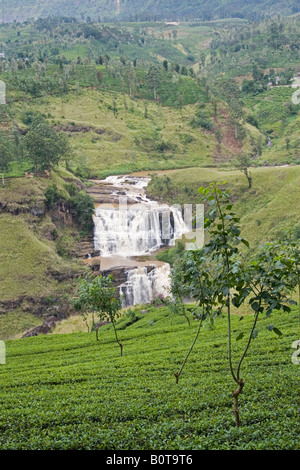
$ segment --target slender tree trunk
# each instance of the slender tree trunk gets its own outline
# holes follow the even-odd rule
[[[2,172],[2,185],[4,186],[5,185],[4,176],[4,172]]]
[[[185,358],[179,371],[174,374],[176,379],[176,384],[178,384],[179,377],[181,374],[189,356],[196,342],[199,335],[202,324],[203,318],[202,316],[201,318],[197,332],[193,342]]]
[[[234,405],[233,407],[235,419],[236,426],[239,427],[240,423],[239,416],[238,399],[240,394],[241,394],[244,386],[244,382],[242,378],[240,378],[240,371],[242,363],[245,357],[250,346],[250,345],[253,335],[254,330],[258,319],[259,313],[259,309],[258,309],[257,313],[256,311],[254,322],[250,333],[249,338],[243,353],[238,364],[237,370],[237,374],[235,380],[238,384],[238,388],[233,392]],[[261,300],[259,303],[259,307],[260,308],[261,304]]]
[[[236,426],[238,427],[240,426],[239,413],[238,402],[238,398],[243,389],[244,385],[243,379],[240,379],[238,382],[238,388],[233,392],[234,404],[234,413]]]
[[[112,321],[113,326],[116,339],[116,340],[120,347],[120,354],[122,357],[123,353],[123,344],[120,342],[118,338],[116,329],[114,321]]]
[[[182,309],[183,315],[187,321],[189,326],[190,326],[190,319],[189,319],[187,314],[186,311],[184,304],[182,302]]]
[[[252,178],[249,173],[247,167],[245,167],[244,170],[245,175],[247,179],[249,187],[250,189],[252,186]]]

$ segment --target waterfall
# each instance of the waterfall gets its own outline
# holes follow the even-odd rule
[[[144,207],[125,210],[113,208],[109,209],[98,207],[94,218],[94,244],[95,250],[99,250],[100,256],[135,256],[146,255],[159,249],[164,246],[174,246],[176,239],[180,238],[185,231],[185,226],[181,212],[177,209],[170,208],[166,209],[157,207],[152,209],[143,204],[139,204]]]
[[[154,201],[149,200],[144,191],[151,178],[127,176],[110,176],[100,182],[105,188],[99,199],[101,201],[95,210],[94,221],[94,248],[99,254],[102,260],[111,260],[111,264],[115,263],[120,266],[120,259],[124,259],[124,268],[126,272],[127,280],[119,286],[119,291],[122,298],[123,306],[151,303],[155,298],[166,297],[169,293],[170,278],[169,280],[170,264],[155,262],[149,263],[138,261],[136,267],[126,268],[129,259],[136,256],[147,256],[163,247],[174,246],[176,239],[181,238],[183,234],[189,231],[184,221],[181,209],[160,204]]]
[[[169,295],[169,291],[170,283],[169,278],[170,270],[170,266],[166,263],[161,266],[154,267],[149,273],[147,267],[140,267],[127,271],[127,281],[119,287],[122,300],[123,307],[127,306],[131,306],[139,304],[147,304],[152,302],[156,298],[164,298]]]

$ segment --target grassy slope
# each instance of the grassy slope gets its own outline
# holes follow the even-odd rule
[[[280,163],[282,162],[299,164],[300,160],[300,153],[299,155],[300,143],[299,135],[300,123],[299,106],[294,105],[294,114],[289,113],[288,105],[292,103],[292,94],[296,91],[294,88],[276,87],[263,93],[253,96],[245,97],[244,102],[246,109],[257,119],[260,130],[271,138],[272,146],[267,148],[265,145],[261,161],[265,160],[271,163]]]
[[[124,345],[124,356],[120,357],[111,326],[104,326],[100,332],[100,342],[96,342],[94,333],[83,333],[47,336],[6,342],[7,364],[0,366],[0,401],[1,405],[0,426],[0,449],[94,449],[128,450],[151,449],[270,449],[296,449],[299,445],[297,429],[298,423],[298,398],[299,374],[291,360],[291,344],[298,336],[298,324],[297,313],[277,315],[277,319],[260,319],[259,334],[248,353],[242,373],[246,385],[240,400],[241,426],[238,430],[234,425],[231,393],[234,387],[227,365],[226,318],[217,319],[215,332],[204,326],[179,384],[175,385],[173,373],[177,371],[193,339],[197,326],[195,321],[190,328],[181,317],[172,315],[164,309],[152,309],[134,324],[125,328],[126,320],[119,320],[119,334]],[[252,321],[249,315],[240,322],[238,316],[233,316],[232,321],[234,339],[242,331],[248,331]],[[272,320],[283,333],[281,339],[265,328]],[[244,344],[233,340],[235,361]]]
[[[236,140],[233,127],[229,121],[228,111],[224,103],[219,103],[217,117],[213,117],[212,103],[206,102],[205,112],[209,118],[222,133],[223,139],[219,150],[214,132],[199,128],[193,128],[190,123],[198,109],[198,103],[186,105],[180,109],[172,105],[161,106],[154,101],[142,99],[131,99],[128,94],[97,89],[83,89],[78,93],[74,92],[62,97],[47,97],[31,100],[29,106],[23,103],[15,103],[14,108],[19,122],[23,111],[32,109],[45,114],[50,122],[57,130],[68,132],[74,152],[70,165],[75,173],[77,168],[85,168],[90,176],[99,176],[143,170],[159,170],[192,167],[208,167],[230,162],[241,149],[251,152],[250,135],[256,140],[264,137],[257,128],[244,123],[247,136],[242,143]],[[266,157],[264,152],[258,161],[263,162]],[[282,161],[275,155],[270,161],[276,159]],[[194,91],[187,87],[186,91]]]
[[[300,176],[300,167],[296,166],[289,167],[276,167],[254,168],[250,170],[253,178],[253,187],[249,190],[246,178],[241,171],[235,170],[199,169],[195,168],[168,172],[167,176],[171,179],[169,186],[165,186],[160,191],[157,185],[150,183],[149,188],[149,195],[159,197],[168,202],[187,203],[199,203],[198,187],[207,186],[214,181],[221,183],[226,182],[225,186],[230,189],[231,199],[235,202],[234,210],[240,215],[244,236],[253,246],[269,238],[276,238],[283,229],[291,227],[299,226],[300,220],[299,208],[300,204],[300,190],[299,186]],[[166,174],[159,177],[164,178]]]
[[[106,173],[118,173],[148,169],[160,169],[193,166],[213,165],[212,157],[215,147],[215,141],[207,134],[194,129],[188,124],[196,109],[193,105],[187,106],[180,110],[169,107],[162,107],[152,101],[132,100],[126,95],[127,111],[125,108],[123,95],[119,93],[100,92],[95,90],[86,90],[79,95],[73,94],[63,99],[55,98],[35,102],[35,109],[51,114],[50,123],[54,124],[59,129],[73,124],[82,128],[90,126],[96,129],[101,129],[105,132],[100,135],[93,131],[85,132],[69,133],[75,156],[71,164],[73,168],[86,166],[93,175],[100,175]],[[161,142],[166,142],[169,147],[164,151],[160,151],[156,146]],[[117,115],[114,114],[113,107],[114,99],[116,103]],[[191,135],[191,142],[186,143],[187,135]],[[145,119],[145,106],[146,104],[148,117]]]
[[[0,189],[1,203],[5,203],[7,212],[0,213],[0,301],[12,301],[21,297],[35,298],[38,304],[40,298],[54,299],[58,296],[64,296],[70,289],[73,281],[66,279],[60,282],[49,274],[49,270],[63,273],[70,272],[79,272],[84,269],[80,261],[64,259],[57,254],[57,242],[51,239],[50,234],[54,229],[58,240],[72,239],[73,246],[79,231],[73,226],[65,226],[60,223],[55,225],[48,214],[38,217],[32,215],[31,210],[37,208],[44,208],[45,188],[54,181],[60,187],[64,182],[58,174],[53,174],[52,180],[37,178],[31,179],[21,178],[8,180],[5,187]],[[42,322],[31,315],[30,307],[26,302],[22,304],[24,310],[18,309],[8,313],[4,316],[0,315],[0,337],[4,339],[15,335]],[[22,211],[18,215],[14,215],[11,211]]]

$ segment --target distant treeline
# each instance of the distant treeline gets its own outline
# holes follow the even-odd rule
[[[284,2],[277,0],[240,0],[239,2],[231,0],[142,0],[120,0],[120,8],[117,9],[115,0],[98,0],[98,2],[82,2],[78,0],[59,0],[55,2],[48,0],[41,2],[37,0],[28,0],[25,4],[20,0],[13,2],[2,0],[0,22],[23,21],[34,17],[65,16],[68,11],[68,16],[81,19],[107,21],[114,19],[130,21],[146,21],[194,19],[208,21],[223,18],[244,18],[252,20],[257,20],[277,14],[291,15],[299,12],[299,0]]]

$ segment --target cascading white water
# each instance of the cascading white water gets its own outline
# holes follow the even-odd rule
[[[128,271],[126,283],[123,284],[119,287],[123,306],[131,306],[139,304],[147,304],[152,302],[156,298],[164,298],[170,295],[169,292],[170,283],[169,278],[170,270],[170,266],[166,263],[161,266],[154,267],[149,273],[147,267],[140,267]]]
[[[94,219],[94,247],[99,253],[101,257],[110,258],[128,258],[134,256],[144,256],[148,255],[164,246],[173,246],[176,240],[188,231],[180,209],[162,205],[148,199],[144,191],[151,178],[144,178],[124,176],[111,176],[102,181],[111,188],[110,197],[119,198],[119,205],[99,205],[96,209]],[[123,300],[123,306],[149,303],[158,297],[164,297],[168,296],[170,266],[166,263],[159,265],[151,264],[147,267],[143,266],[127,270],[127,281],[119,287]]]
[[[187,229],[180,209],[162,205],[148,199],[145,194],[144,190],[151,178],[142,178],[121,176],[110,176],[103,181],[112,185],[112,195],[118,197],[118,191],[122,190],[122,196],[119,195],[119,203],[117,207],[107,204],[96,208],[94,219],[94,244],[95,250],[99,250],[101,256],[135,256],[146,255],[164,246],[173,246],[176,240],[186,233]],[[127,204],[128,200],[132,203]]]
[[[114,208],[109,209],[98,207],[94,218],[95,234],[94,245],[96,250],[99,250],[101,256],[135,256],[146,255],[161,248],[163,246],[173,246],[176,239],[180,238],[185,231],[185,226],[181,212],[177,209],[170,208],[166,209],[157,207],[151,208],[145,204],[140,204],[133,208],[130,207],[126,210]]]

